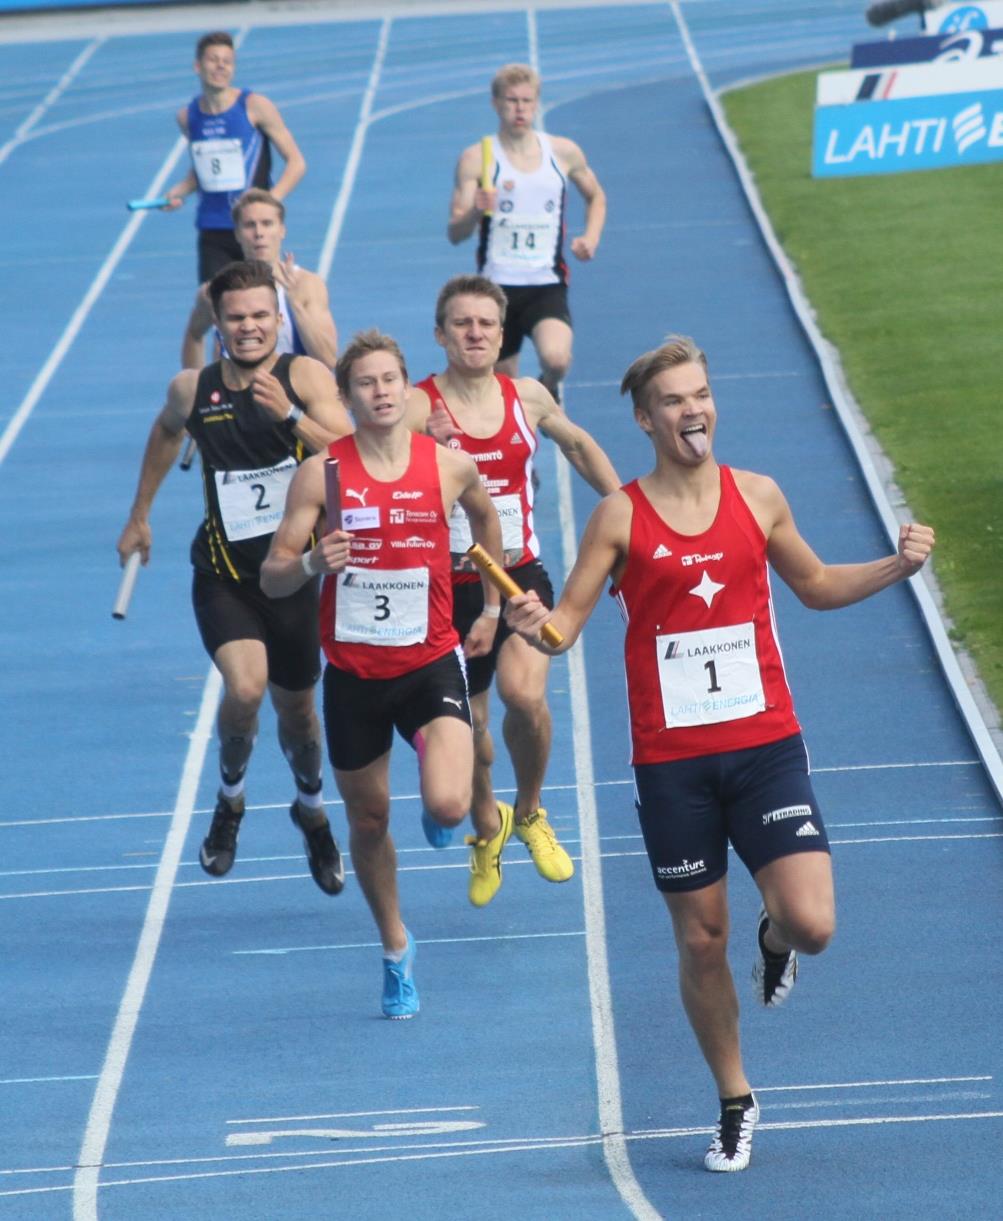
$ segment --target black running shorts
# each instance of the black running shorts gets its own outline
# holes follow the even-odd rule
[[[481,613],[484,605],[482,583],[479,581],[455,584],[453,588],[453,622],[462,642]],[[499,652],[504,642],[512,633],[501,614],[492,649],[487,655],[466,660],[468,686],[471,695],[477,695],[489,689],[496,669]],[[554,593],[549,577],[539,560],[535,560],[507,570],[524,592],[535,590],[546,607],[553,609]]]
[[[830,851],[826,833],[811,784],[807,753],[800,733],[764,746],[660,764],[639,765],[634,768],[638,815],[656,886],[663,892],[695,891],[719,880],[727,873],[729,840],[751,874],[777,858],[805,851]]]
[[[192,597],[196,620],[204,646],[211,658],[223,644],[238,640],[260,640],[266,647],[269,681],[291,692],[314,687],[320,675],[319,607],[319,581],[311,580],[289,597],[273,599],[264,595],[257,582],[245,579],[238,582],[223,579],[196,569],[193,576]]]
[[[398,677],[387,679],[366,679],[328,664],[324,671],[323,694],[324,723],[330,760],[336,771],[354,771],[369,765],[391,749],[394,728],[410,745],[419,729],[435,719],[447,715],[471,724],[462,651],[458,647],[433,662]]]
[[[563,282],[543,285],[527,285],[501,286],[507,298],[507,309],[499,361],[519,353],[524,338],[530,337],[535,326],[542,320],[553,318],[571,325],[572,321],[568,303],[567,287]]]
[[[244,260],[244,255],[233,229],[199,229],[198,234],[198,274],[200,283],[204,283],[212,279],[214,275],[229,263]]]

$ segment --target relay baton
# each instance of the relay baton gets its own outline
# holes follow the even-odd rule
[[[342,528],[339,460],[329,457],[324,460],[325,490],[325,508],[328,533]]]
[[[166,207],[170,202],[168,198],[163,196],[159,197],[144,199],[136,199],[128,201],[126,206],[129,211],[151,210]]]
[[[510,598],[524,592],[504,569],[497,565],[490,556],[480,545],[475,543],[467,550],[467,554],[486,578],[492,583],[505,598]],[[555,648],[560,646],[564,639],[562,635],[551,623],[546,622],[541,629],[541,636],[545,643]]]
[[[480,187],[485,190],[490,189],[493,164],[492,136],[486,135],[481,138],[481,176]],[[493,214],[489,211],[483,214],[490,217]]]
[[[126,616],[140,567],[141,560],[140,551],[134,551],[129,557],[125,565],[118,592],[112,611],[112,617],[117,620],[123,620]]]
[[[189,436],[186,442],[179,465],[181,470],[186,471],[190,469],[193,463],[197,448],[197,443],[194,437]]]

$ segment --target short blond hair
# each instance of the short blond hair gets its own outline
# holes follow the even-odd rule
[[[397,361],[405,381],[409,380],[405,359],[399,345],[392,337],[374,328],[356,334],[337,360],[334,371],[337,385],[342,397],[347,400],[349,396],[350,380],[352,368],[355,362],[369,355],[382,351],[390,353]]]
[[[239,196],[231,208],[231,217],[235,226],[239,225],[244,207],[256,204],[262,204],[270,206],[276,209],[279,215],[280,222],[285,223],[285,208],[283,202],[273,195],[270,191],[257,187],[249,189]]]
[[[507,89],[520,84],[530,84],[538,96],[540,92],[540,78],[537,72],[529,65],[520,63],[509,63],[500,68],[493,79],[491,88],[492,98],[497,100],[502,97]]]
[[[701,364],[706,372],[709,368],[706,356],[690,336],[669,334],[658,348],[645,353],[634,360],[624,375],[620,387],[621,395],[630,392],[635,410],[643,405],[643,396],[648,385],[657,375],[665,370],[689,363]]]

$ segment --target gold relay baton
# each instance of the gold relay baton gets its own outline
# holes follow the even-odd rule
[[[483,574],[499,591],[507,599],[524,592],[505,570],[496,564],[489,554],[476,542],[467,550],[467,554]],[[550,622],[543,624],[541,631],[542,640],[552,647],[557,648],[563,643],[564,637]]]

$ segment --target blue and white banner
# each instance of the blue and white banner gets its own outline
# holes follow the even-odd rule
[[[814,177],[887,174],[1003,160],[1003,90],[903,98],[899,100],[858,102],[851,105],[820,106],[815,110],[812,172]]]
[[[940,62],[895,66],[870,70],[856,70],[824,72],[817,77],[816,106],[845,105],[857,102],[878,101],[956,93],[978,92],[1003,89],[1003,55],[962,62]]]
[[[929,62],[968,62],[976,59],[1003,55],[1003,28],[993,29],[971,29],[955,33],[890,39],[853,45],[851,53],[851,68],[858,69]]]
[[[982,0],[977,3],[955,3],[938,7],[923,13],[923,29],[929,33],[952,33],[972,29],[986,29],[1003,27],[1003,0]]]

